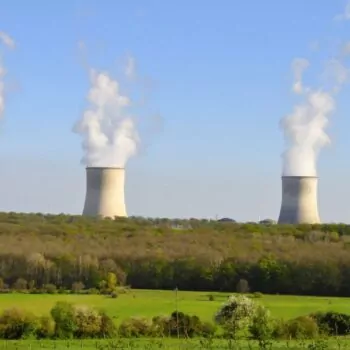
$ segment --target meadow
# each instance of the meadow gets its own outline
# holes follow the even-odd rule
[[[23,310],[28,310],[39,316],[49,314],[51,308],[55,305],[57,301],[66,301],[75,304],[86,305],[103,310],[118,323],[122,320],[134,316],[138,317],[140,316],[150,318],[157,315],[167,315],[176,310],[189,314],[196,315],[205,321],[213,321],[213,316],[223,302],[224,303],[230,294],[228,293],[213,293],[199,292],[177,291],[139,290],[131,290],[127,293],[121,294],[114,299],[109,296],[100,295],[30,294],[18,293],[0,294],[0,311],[10,307],[16,307]],[[262,297],[255,299],[269,309],[275,318],[289,319],[319,311],[333,311],[346,313],[350,313],[350,298],[293,296],[267,295],[262,295]],[[209,296],[213,296],[213,300],[209,300]]]
[[[18,293],[0,294],[0,311],[13,307],[29,311],[39,316],[49,314],[51,308],[59,301],[64,301],[79,305],[86,305],[105,310],[108,315],[112,317],[116,324],[129,317],[136,316],[151,318],[156,315],[168,315],[177,309],[186,313],[196,315],[205,321],[213,321],[213,316],[222,303],[226,301],[229,293],[217,293],[176,291],[142,290],[131,290],[124,294],[120,294],[117,298],[102,295],[46,294],[32,294]],[[32,339],[15,341],[0,341],[0,349],[18,350],[27,349],[151,349],[259,349],[257,343],[253,341],[241,341],[233,345],[226,340],[218,339],[212,340],[190,339],[186,340],[168,339],[127,339],[105,340],[71,340],[61,341]],[[277,318],[289,319],[319,311],[336,311],[350,314],[350,298],[337,298],[267,295],[261,295],[256,301],[262,304],[270,310],[272,315]],[[350,348],[350,340],[343,338],[322,340],[319,346],[313,341],[274,341],[272,349],[284,348],[297,349],[345,349]]]
[[[80,349],[89,350],[103,350],[132,349],[142,350],[165,349],[169,350],[173,349],[180,350],[242,350],[259,349],[258,343],[251,341],[241,341],[233,343],[223,340],[204,341],[195,339],[186,340],[168,339],[131,339],[129,340],[118,340],[114,341],[94,340],[72,341],[43,341],[27,340],[0,342],[0,349],[14,350],[57,349],[65,349],[76,350]],[[350,348],[350,339],[338,339],[336,340],[322,340],[318,342],[312,341],[274,341],[272,345],[268,349],[288,349],[292,350],[305,349],[317,350],[334,349],[341,350]]]

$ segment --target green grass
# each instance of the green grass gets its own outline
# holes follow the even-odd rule
[[[33,340],[7,341],[0,341],[0,349],[15,350],[44,349],[42,350],[55,349],[61,350],[65,349],[76,350],[80,349],[89,350],[93,350],[138,349],[138,350],[157,349],[198,350],[204,350],[209,349],[214,350],[233,349],[238,350],[259,349],[258,344],[252,341],[241,341],[231,344],[225,340],[203,341],[196,339],[185,340],[171,339],[120,339],[122,340],[105,341],[107,340],[59,341],[39,341]],[[308,341],[274,341],[271,349],[310,349],[309,346],[316,342]],[[321,342],[328,347],[313,347],[312,349],[350,349],[349,339],[336,339],[321,340]]]
[[[133,316],[142,316],[150,318],[157,315],[169,314],[176,309],[176,303],[175,292],[171,291],[132,290],[127,294],[120,294],[118,298],[114,299],[108,296],[94,295],[65,295],[57,294],[53,295],[41,294],[0,294],[0,311],[11,307],[15,307],[31,311],[37,315],[48,314],[53,305],[58,301],[67,301],[76,304],[88,305],[105,310],[111,316],[118,322],[123,319]],[[270,310],[273,317],[288,319],[318,311],[324,311],[331,310],[350,314],[350,298],[344,298],[306,297],[292,296],[264,295],[263,297],[254,300],[263,304]],[[182,311],[186,313],[198,315],[203,320],[212,321],[213,316],[218,308],[227,298],[229,294],[225,293],[186,292],[178,291],[178,310]],[[211,293],[214,297],[214,301],[209,301],[208,296]]]
[[[65,295],[57,294],[53,295],[43,294],[0,294],[0,312],[6,308],[15,307],[31,311],[37,315],[48,314],[53,305],[58,301],[66,301],[76,304],[87,305],[105,310],[117,323],[130,316],[142,316],[150,318],[154,316],[164,314],[168,315],[176,309],[176,299],[175,292],[171,291],[132,290],[126,294],[121,294],[115,300],[108,296],[96,295]],[[186,340],[168,339],[126,339],[124,340],[115,340],[111,342],[102,340],[62,341],[42,340],[0,341],[0,349],[14,350],[35,349],[69,349],[74,350],[83,349],[87,350],[98,349],[192,349],[233,349],[225,340],[214,340],[212,345],[200,343],[199,339]],[[265,295],[254,300],[266,306],[270,310],[273,317],[288,319],[318,311],[327,311],[327,310],[350,313],[350,298],[301,297],[297,296],[279,296]],[[179,291],[177,301],[178,309],[186,313],[198,315],[202,320],[211,321],[216,310],[227,298],[229,294],[225,293],[185,292]],[[307,349],[311,341],[302,343],[294,341],[289,343],[280,341],[273,343],[272,349]],[[338,340],[333,338],[327,341],[328,349],[350,349],[350,339],[344,339]],[[256,343],[241,341],[236,349],[258,349]],[[209,294],[214,295],[214,301],[209,301]]]

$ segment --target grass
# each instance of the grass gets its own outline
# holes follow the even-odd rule
[[[174,291],[133,290],[125,294],[121,294],[115,299],[108,296],[97,295],[29,294],[0,294],[0,312],[6,308],[15,307],[30,311],[39,316],[48,314],[53,305],[58,301],[66,301],[76,304],[87,305],[105,310],[118,323],[125,318],[133,316],[142,316],[150,318],[156,315],[169,314],[176,309],[176,303],[180,311],[198,316],[205,321],[211,321],[218,308],[227,298],[230,294],[224,293],[186,292],[178,291],[177,303]],[[206,341],[201,344],[199,339],[186,340],[168,339],[126,339],[124,340],[115,340],[111,342],[102,340],[62,341],[42,340],[0,341],[0,349],[16,350],[33,349],[69,349],[73,350],[82,349],[88,350],[97,349],[186,349],[233,349],[225,340],[214,340],[211,345]],[[288,319],[318,311],[334,311],[350,313],[350,298],[335,298],[265,295],[255,300],[266,306],[274,317]],[[306,349],[312,342],[274,342],[272,348]],[[350,349],[350,339],[344,338],[340,340],[334,339],[327,340],[328,349]],[[257,349],[257,343],[242,341],[236,349]],[[209,295],[213,295],[214,301],[209,301]]]
[[[218,340],[210,341],[194,339],[187,340],[167,339],[121,339],[123,340],[105,341],[107,340],[59,341],[40,341],[32,340],[10,341],[4,341],[0,342],[0,349],[14,350],[45,349],[43,350],[54,349],[65,349],[76,350],[80,349],[89,350],[97,350],[134,349],[142,350],[153,349],[203,350],[208,349],[214,350],[233,349],[238,350],[259,349],[258,344],[252,341],[241,341],[234,343],[230,343],[224,340]],[[310,349],[310,344],[318,344],[311,341],[274,341],[270,349]],[[350,349],[349,339],[329,340],[319,342],[317,347],[312,347],[311,349]]]
[[[67,301],[76,304],[87,305],[104,310],[118,322],[123,319],[133,316],[142,316],[150,318],[157,315],[169,315],[172,311],[176,310],[176,301],[175,292],[169,291],[133,290],[126,294],[120,294],[115,300],[108,296],[96,295],[30,294],[0,294],[0,311],[12,307],[28,310],[38,315],[48,314],[53,305],[58,301]],[[318,311],[326,311],[328,310],[342,312],[350,314],[350,298],[334,298],[291,296],[266,295],[255,300],[265,305],[270,310],[273,317],[288,319]],[[205,321],[212,321],[214,314],[218,308],[227,298],[229,294],[225,293],[186,292],[178,291],[178,310],[187,313],[196,315]],[[209,294],[214,295],[214,300],[209,302]]]

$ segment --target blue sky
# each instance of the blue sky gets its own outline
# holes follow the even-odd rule
[[[307,80],[317,88],[322,67],[326,59],[336,54],[340,46],[350,40],[350,21],[335,21],[334,16],[345,11],[346,2],[342,0],[322,1],[314,0],[189,1],[83,0],[40,1],[0,0],[0,29],[13,37],[17,45],[16,50],[5,52],[4,61],[8,72],[7,81],[12,90],[7,94],[5,115],[0,134],[0,210],[11,211],[81,213],[85,194],[85,168],[79,163],[82,154],[80,137],[70,131],[85,107],[89,81],[78,48],[78,41],[84,41],[87,47],[87,61],[92,67],[118,74],[118,62],[129,54],[135,57],[139,73],[147,80],[147,105],[140,113],[143,145],[138,155],[127,163],[126,199],[129,214],[159,217],[203,217],[228,216],[240,220],[256,220],[267,217],[277,219],[281,197],[281,154],[284,148],[283,136],[279,128],[279,119],[292,111],[296,100],[291,91],[293,79],[290,67],[294,57],[306,57],[312,65]],[[347,85],[337,97],[337,111],[332,115],[329,130],[333,145],[322,150],[318,164],[320,213],[323,221],[350,222],[350,163],[348,154],[350,149],[349,88]],[[159,113],[161,119],[156,124],[147,116]]]

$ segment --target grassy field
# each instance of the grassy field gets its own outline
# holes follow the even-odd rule
[[[15,307],[31,311],[37,315],[48,314],[52,306],[58,301],[67,301],[75,304],[88,305],[104,310],[118,322],[123,319],[133,316],[142,316],[150,318],[157,315],[169,314],[176,309],[176,301],[175,292],[171,291],[161,291],[133,290],[126,294],[120,294],[115,300],[108,296],[94,295],[63,295],[57,294],[53,295],[43,294],[0,294],[0,311],[11,307]],[[331,310],[350,314],[350,298],[344,298],[307,297],[291,296],[279,296],[265,295],[261,298],[255,299],[270,310],[273,317],[288,319],[318,311],[322,311]],[[211,293],[214,297],[214,301],[209,301],[208,297],[210,293],[200,292],[185,292],[179,291],[177,300],[178,310],[187,313],[199,316],[202,320],[211,321],[215,312],[218,308],[227,298],[229,294],[221,293]]]
[[[98,340],[68,341],[44,341],[28,340],[0,342],[0,349],[16,350],[41,349],[45,350],[52,349],[65,350],[63,349],[78,350],[78,349],[91,350],[136,349],[141,350],[155,349],[204,350],[208,349],[215,350],[233,349],[238,350],[259,349],[258,344],[252,341],[229,342],[224,340],[203,341],[196,339],[185,340],[169,339],[135,339],[125,340],[110,341]],[[350,349],[350,339],[322,340],[318,342],[306,341],[274,341],[270,349],[291,349],[295,350],[300,349]]]
[[[108,296],[96,295],[66,295],[56,294],[52,295],[44,294],[0,294],[0,311],[12,307],[28,310],[38,315],[48,314],[52,306],[58,301],[66,301],[76,304],[93,306],[104,310],[118,323],[125,318],[133,316],[141,316],[150,318],[156,315],[169,314],[178,306],[178,310],[191,314],[197,315],[203,320],[212,321],[214,314],[218,308],[227,298],[229,294],[225,293],[186,292],[178,291],[177,298],[174,291],[159,291],[133,290],[125,294],[121,294],[115,299]],[[87,350],[98,349],[194,349],[258,349],[257,343],[244,341],[234,347],[224,340],[214,340],[211,344],[207,341],[202,342],[198,339],[187,340],[167,339],[125,339],[123,340],[106,341],[100,340],[67,341],[37,340],[9,341],[0,341],[0,349],[16,350],[33,349],[69,349],[74,350],[83,349]],[[318,311],[336,311],[350,314],[350,298],[331,298],[265,295],[254,300],[264,305],[270,310],[273,317],[288,319]],[[286,348],[293,349],[350,349],[350,339],[327,339],[327,347],[309,347],[312,342],[274,342],[272,349]],[[209,295],[213,295],[214,301],[209,301]]]

